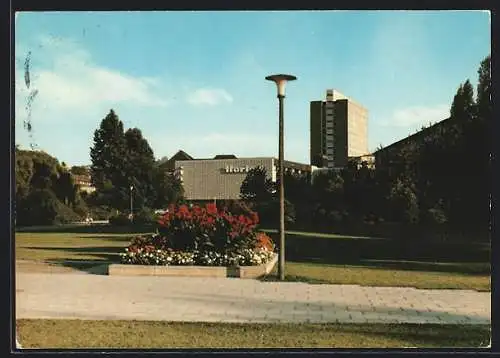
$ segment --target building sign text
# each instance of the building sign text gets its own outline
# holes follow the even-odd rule
[[[225,167],[224,173],[247,173],[253,168],[251,168],[247,165],[245,166],[237,167],[230,165],[229,165]]]

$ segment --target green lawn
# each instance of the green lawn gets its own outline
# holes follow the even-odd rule
[[[23,320],[17,320],[17,328],[20,342],[24,348],[207,348],[409,348],[418,347],[447,348],[484,347],[488,345],[490,340],[490,326],[470,325],[464,326],[452,325],[378,324],[248,324],[226,323],[181,323],[142,321],[100,321],[78,320]]]
[[[299,235],[303,237],[328,238],[326,239],[338,239],[342,240],[349,239],[364,239],[387,240],[382,238],[374,238],[366,236],[362,236],[344,235],[328,233],[312,232],[297,231],[291,230],[286,230],[286,235]],[[269,234],[277,234],[279,230],[273,229],[263,229],[261,230]]]
[[[119,259],[118,254],[122,252],[129,243],[131,239],[137,235],[128,233],[124,234],[94,233],[52,233],[48,232],[34,233],[26,233],[16,233],[15,240],[16,259],[42,261],[82,260],[111,261],[115,261]]]
[[[373,286],[408,286],[420,288],[444,288],[471,289],[486,291],[491,290],[489,248],[484,245],[422,245],[398,244],[390,240],[351,236],[347,237],[336,235],[293,232],[287,232],[286,267],[287,280],[317,283],[355,284]],[[72,228],[62,232],[18,232],[15,237],[16,259],[45,261],[80,269],[88,264],[64,263],[65,260],[83,261],[88,260],[118,262],[120,253],[138,233],[124,233],[122,228],[115,229],[108,227],[95,228],[96,232],[89,232],[91,228]],[[275,280],[275,274],[270,274],[265,280]],[[269,232],[277,240],[275,233]]]
[[[337,265],[293,262],[287,261],[285,267],[286,281],[297,281],[313,283],[348,284],[356,284],[366,286],[391,286],[412,287],[424,289],[470,289],[480,291],[491,291],[491,282],[490,275],[481,274],[475,275],[451,272],[439,272],[381,268],[361,266]],[[269,281],[277,280],[277,271],[276,267],[269,276],[262,278],[262,280]]]
[[[447,288],[472,289],[484,291],[491,291],[491,266],[490,262],[491,248],[489,243],[473,242],[439,242],[427,240],[390,239],[360,236],[344,236],[332,234],[286,231],[286,280],[319,283],[357,284],[375,286],[408,286],[420,288]],[[277,243],[279,239],[276,230],[265,230]],[[276,279],[274,274],[264,279],[271,280]]]

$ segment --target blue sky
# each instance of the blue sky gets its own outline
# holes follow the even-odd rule
[[[326,88],[334,88],[363,105],[369,112],[369,149],[390,144],[414,132],[424,124],[441,120],[449,116],[449,107],[459,84],[469,78],[475,87],[480,61],[491,52],[490,14],[482,11],[373,11],[191,12],[59,12],[17,13],[16,18],[15,50],[16,74],[16,143],[27,149],[33,140],[38,147],[70,165],[90,164],[89,149],[92,145],[94,131],[112,107],[127,128],[138,127],[149,142],[157,158],[171,156],[180,148],[197,158],[232,153],[240,157],[261,156],[277,156],[278,140],[276,86],[263,78],[269,74],[289,73],[298,77],[297,81],[287,84],[285,108],[285,159],[309,163],[309,101],[324,99]],[[34,132],[32,139],[22,125],[27,115],[26,103],[29,92],[36,89],[38,93],[30,109]],[[31,82],[29,90],[24,83],[24,62],[31,50]]]

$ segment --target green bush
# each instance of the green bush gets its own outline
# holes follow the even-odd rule
[[[76,202],[76,203],[73,207],[73,211],[80,217],[86,217],[89,210],[85,202],[81,199]]]
[[[55,205],[57,205],[57,213],[54,222],[54,224],[65,224],[77,222],[82,220],[84,215],[80,215],[73,210],[69,207],[60,202],[59,202]]]
[[[432,226],[440,225],[445,224],[448,220],[446,213],[444,209],[442,201],[440,199],[434,206],[427,210],[424,214],[424,222]]]
[[[45,225],[49,225],[69,223],[79,221],[83,218],[70,208],[59,201],[54,193],[48,189],[38,189],[33,191],[23,200],[16,204],[17,210],[16,224],[22,226]]]
[[[391,217],[394,221],[413,224],[418,222],[419,216],[418,198],[413,189],[404,179],[397,179],[393,185],[388,196],[391,213]]]
[[[328,213],[327,218],[330,224],[331,223],[336,224],[341,223],[343,219],[343,213],[337,210],[333,210]]]
[[[221,200],[216,203],[218,209],[222,210],[226,210],[234,215],[250,215],[254,210],[255,205],[251,202],[246,202],[242,200]]]
[[[279,225],[279,219],[280,211],[279,200],[273,198],[273,200],[257,204],[256,208],[260,218],[260,222],[262,226],[267,227],[275,226]],[[285,224],[293,224],[296,218],[295,209],[294,205],[289,201],[285,200],[284,204],[285,214]]]
[[[109,222],[111,225],[118,226],[126,226],[131,225],[131,220],[130,220],[128,215],[123,213],[120,213],[120,214],[112,216],[109,218]]]
[[[158,219],[158,215],[156,215],[152,209],[145,207],[134,214],[133,219],[133,224],[144,225],[152,224],[156,223],[157,219]]]
[[[57,213],[58,199],[52,191],[45,189],[40,190],[34,190],[23,200],[17,203],[17,216],[16,220],[18,225],[24,226],[39,225],[51,225],[54,223]]]
[[[102,205],[100,206],[89,206],[88,211],[89,215],[94,219],[92,220],[108,220],[112,217],[115,212],[115,210],[107,206]]]

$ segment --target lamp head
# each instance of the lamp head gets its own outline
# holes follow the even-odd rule
[[[276,83],[278,92],[278,96],[285,96],[285,85],[287,81],[292,81],[297,79],[296,77],[292,75],[282,74],[278,74],[274,75],[271,75],[264,78],[268,80],[272,81]]]

